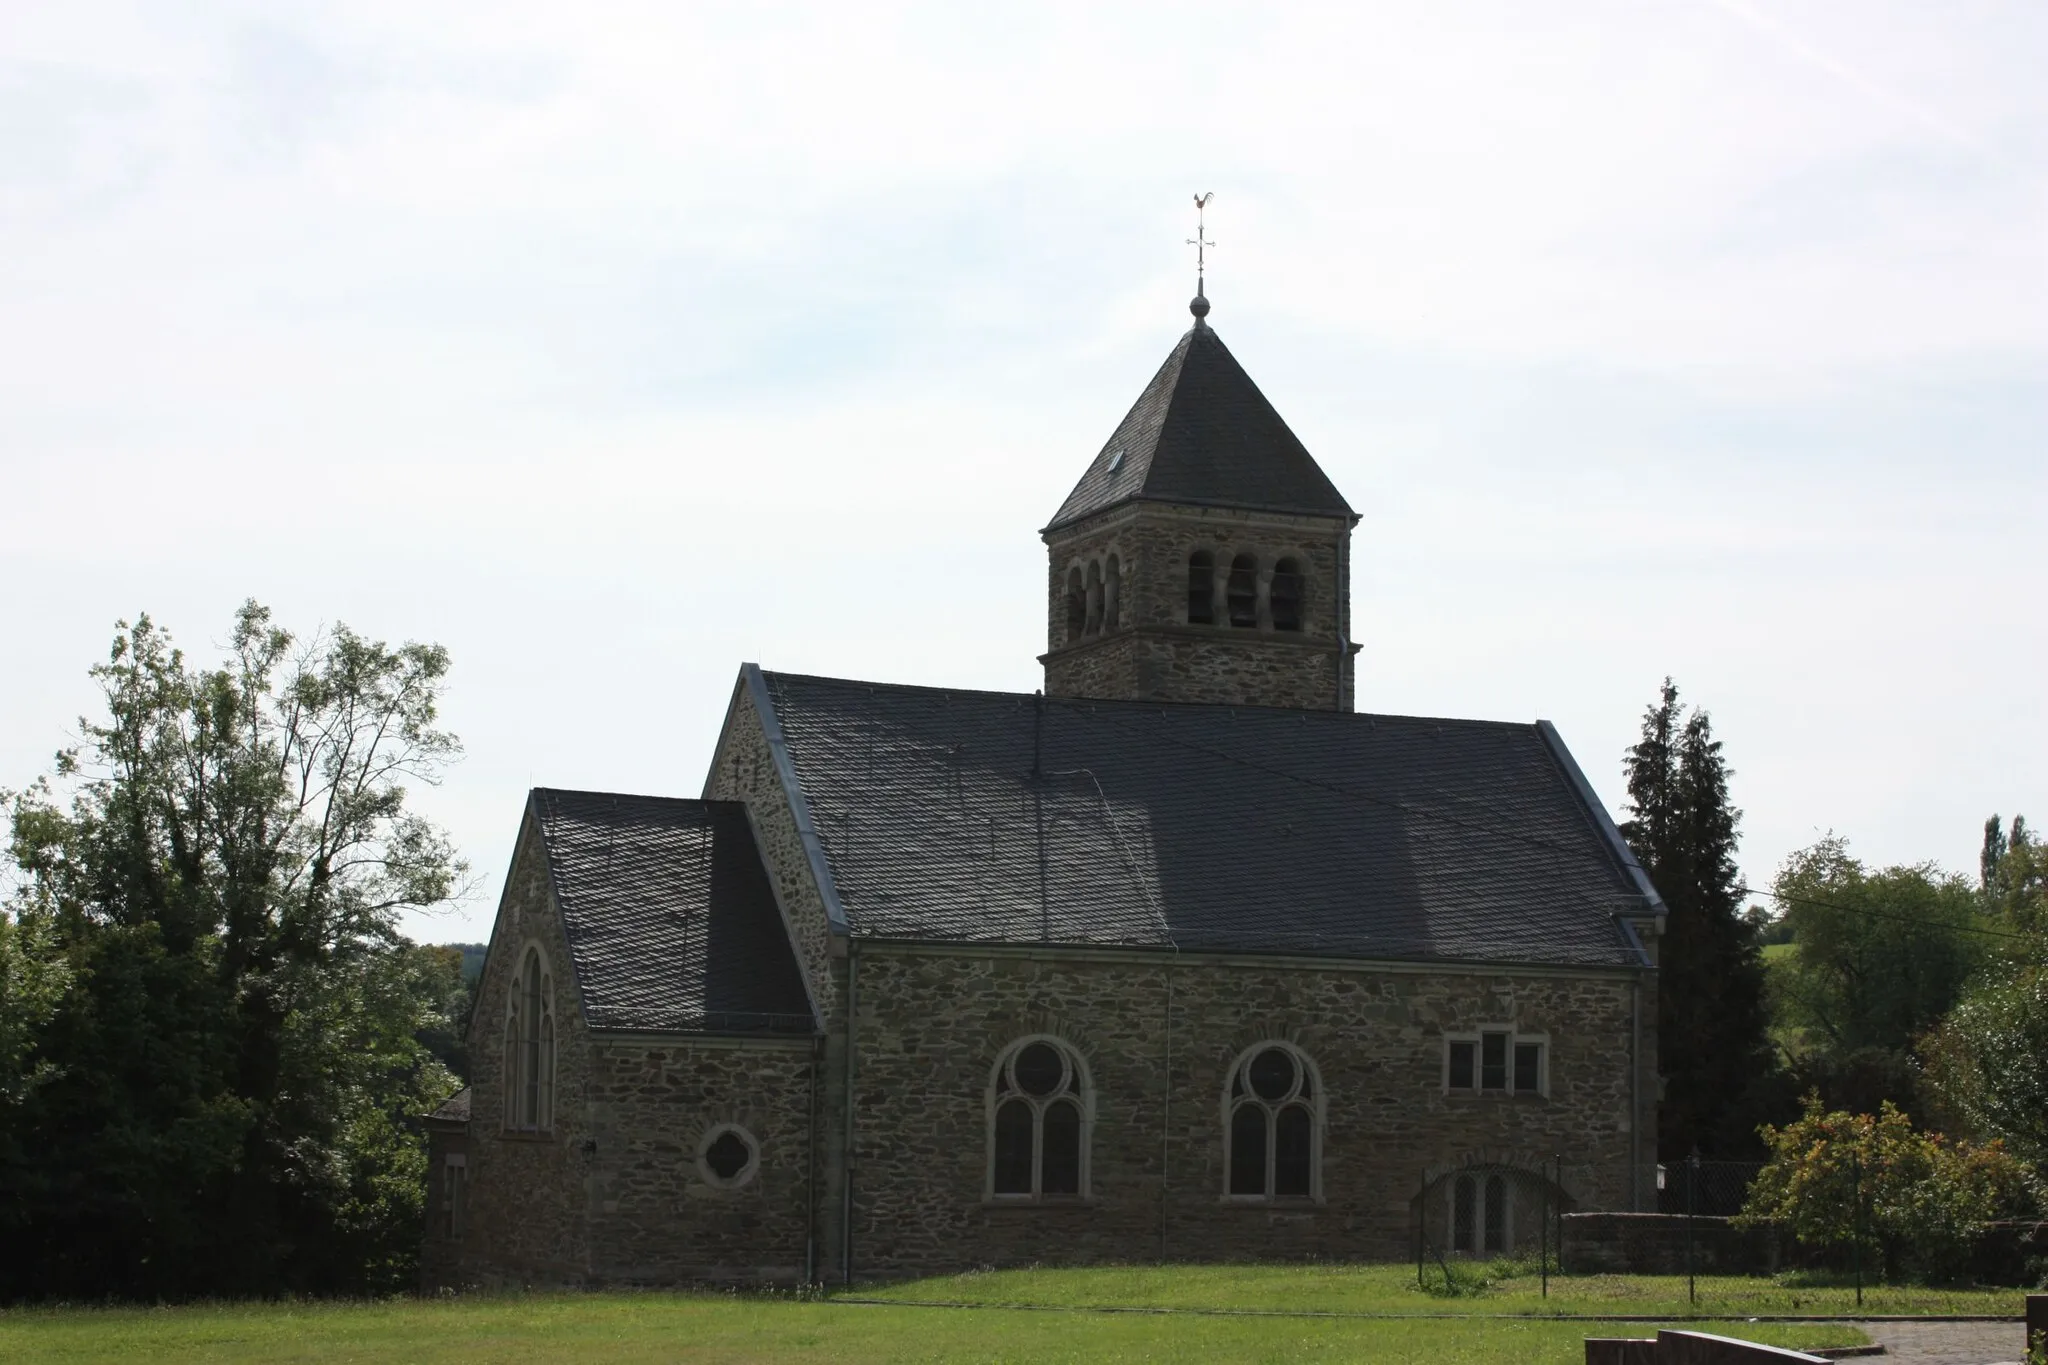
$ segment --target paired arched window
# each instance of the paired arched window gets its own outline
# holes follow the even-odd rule
[[[555,1028],[552,1006],[552,979],[539,947],[529,946],[509,987],[504,1049],[504,1126],[512,1131],[545,1132],[553,1128],[555,1061]]]
[[[1014,1043],[997,1062],[989,1092],[989,1194],[996,1199],[1082,1198],[1088,1191],[1088,1141],[1091,1098],[1086,1071],[1077,1053],[1056,1039],[1039,1036]]]
[[[1459,1173],[1452,1185],[1450,1243],[1453,1251],[1470,1254],[1493,1254],[1512,1251],[1510,1183],[1503,1172],[1479,1170]]]
[[[1118,629],[1121,623],[1122,567],[1118,554],[1112,553],[1107,556],[1071,566],[1067,574],[1065,592],[1066,643],[1071,644]]]
[[[1269,624],[1274,632],[1303,632],[1307,597],[1307,579],[1301,558],[1286,555],[1273,562],[1270,574],[1262,574],[1260,557],[1252,552],[1234,553],[1219,576],[1217,555],[1209,550],[1196,550],[1188,557],[1187,624],[1210,625],[1222,622],[1239,629],[1257,629]]]
[[[1225,1101],[1227,1194],[1235,1198],[1312,1199],[1320,1197],[1320,1149],[1322,1088],[1313,1063],[1295,1047],[1278,1041],[1259,1044],[1240,1057],[1232,1069]]]

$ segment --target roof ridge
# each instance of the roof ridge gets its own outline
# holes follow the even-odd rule
[[[1336,710],[1231,702],[1212,702],[1049,695],[1043,697],[1048,705],[1104,707],[1143,711],[1168,709],[1189,713],[1198,712],[1239,711],[1342,720],[1533,731],[1540,722]],[[891,692],[977,696],[1028,701],[1042,693],[850,678],[764,669],[763,676],[770,680],[788,680],[850,689],[887,690]]]

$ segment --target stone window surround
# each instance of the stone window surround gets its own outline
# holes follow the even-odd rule
[[[1091,1157],[1096,1104],[1092,1075],[1080,1050],[1067,1040],[1053,1033],[1035,1032],[1016,1037],[1001,1050],[990,1070],[985,1092],[985,1149],[983,1205],[987,1207],[1028,1209],[1091,1207],[1097,1202],[1092,1187]],[[996,1150],[996,1114],[1001,1102],[1016,1096],[999,1093],[1003,1071],[1026,1047],[1042,1041],[1060,1051],[1071,1068],[1080,1115],[1078,1195],[998,1194],[994,1190]]]
[[[737,1122],[726,1121],[713,1124],[701,1135],[697,1148],[697,1163],[699,1176],[712,1188],[722,1191],[736,1191],[751,1183],[759,1173],[761,1162],[759,1141],[748,1128]],[[709,1150],[721,1137],[728,1134],[737,1137],[748,1149],[748,1158],[741,1170],[729,1178],[720,1176],[709,1164]]]
[[[508,986],[505,1016],[505,1044],[501,1074],[501,1136],[515,1140],[548,1141],[553,1139],[558,1040],[555,1018],[552,969],[546,949],[537,939],[529,939],[521,946],[517,959],[519,966]],[[527,971],[537,971],[540,978],[536,1057],[541,1078],[536,1098],[536,1112],[531,1123],[519,1121],[525,1083],[525,1027],[519,1015],[526,994]]]
[[[1454,1255],[1479,1257],[1511,1252],[1514,1245],[1514,1192],[1517,1185],[1516,1172],[1500,1167],[1473,1167],[1455,1172],[1446,1183],[1444,1246]],[[1458,1199],[1459,1183],[1469,1180],[1472,1194],[1473,1246],[1457,1248]],[[1500,1200],[1501,1237],[1498,1245],[1487,1245],[1487,1207],[1497,1194]]]
[[[466,1153],[444,1153],[442,1164],[440,1196],[438,1208],[442,1216],[437,1220],[447,1240],[459,1241],[463,1234],[466,1210],[466,1190],[467,1169]]]
[[[1316,1063],[1302,1048],[1281,1038],[1266,1038],[1241,1051],[1225,1071],[1221,1095],[1221,1123],[1222,1153],[1220,1202],[1225,1205],[1267,1209],[1278,1207],[1304,1208],[1325,1204],[1322,1176],[1327,1096],[1327,1090]],[[1235,1107],[1234,1084],[1240,1072],[1250,1065],[1253,1058],[1272,1047],[1290,1053],[1313,1089],[1309,1102],[1311,1114],[1310,1188],[1308,1197],[1234,1194],[1230,1191],[1232,1122]],[[1274,1155],[1269,1148],[1269,1168]]]
[[[1206,542],[1189,547],[1179,562],[1185,575],[1197,555],[1208,553],[1212,575],[1210,621],[1191,622],[1184,604],[1177,624],[1198,629],[1213,629],[1221,633],[1249,631],[1293,637],[1306,634],[1314,597],[1309,569],[1312,559],[1305,550],[1296,547],[1244,546],[1234,547]],[[1229,618],[1228,583],[1236,559],[1249,556],[1255,563],[1256,627],[1233,626]],[[1280,562],[1291,561],[1299,581],[1296,608],[1297,628],[1282,631],[1275,627],[1271,601],[1272,580]]]
[[[1547,1032],[1525,1032],[1517,1030],[1511,1022],[1444,1032],[1441,1063],[1441,1088],[1446,1097],[1504,1099],[1525,1101],[1546,1100],[1550,1097],[1551,1038]],[[1483,1034],[1506,1034],[1507,1040],[1508,1087],[1504,1088],[1483,1088],[1480,1052]],[[1535,1044],[1538,1048],[1538,1084],[1534,1091],[1515,1090],[1514,1083],[1515,1048],[1521,1044]],[[1451,1083],[1452,1043],[1471,1043],[1474,1048],[1474,1084],[1470,1087],[1454,1087]]]
[[[1125,581],[1128,577],[1128,567],[1119,545],[1111,544],[1089,555],[1070,560],[1064,580],[1066,609],[1065,632],[1061,644],[1069,646],[1117,632],[1123,628]]]

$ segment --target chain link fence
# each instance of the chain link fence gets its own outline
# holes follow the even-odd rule
[[[1693,1214],[1704,1217],[1733,1217],[1741,1212],[1751,1184],[1763,1167],[1763,1163],[1706,1160],[1667,1163],[1658,1167],[1658,1212],[1668,1214]]]

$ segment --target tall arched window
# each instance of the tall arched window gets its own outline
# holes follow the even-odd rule
[[[1085,634],[1092,635],[1100,633],[1103,628],[1105,604],[1104,600],[1105,592],[1101,561],[1093,561],[1088,565],[1086,580],[1086,607]]]
[[[1226,594],[1229,623],[1232,627],[1255,628],[1258,623],[1257,600],[1257,562],[1250,554],[1240,554],[1232,560],[1227,581]]]
[[[1196,551],[1189,558],[1188,569],[1187,620],[1189,624],[1213,624],[1215,619],[1214,592],[1215,560],[1209,551]]]
[[[508,992],[503,1076],[504,1092],[504,1127],[516,1131],[543,1132],[552,1130],[555,1078],[555,1031],[552,1013],[552,981],[538,946],[528,948]]]
[[[1268,1042],[1251,1049],[1234,1065],[1226,1097],[1227,1193],[1234,1197],[1274,1199],[1312,1199],[1320,1197],[1319,1163],[1321,1087],[1312,1062],[1302,1052],[1285,1043]]]
[[[1034,1036],[1011,1046],[997,1063],[989,1092],[989,1195],[999,1199],[1078,1198],[1088,1192],[1088,1136],[1091,1102],[1086,1071],[1078,1055],[1058,1040]]]
[[[1085,588],[1081,569],[1077,566],[1070,569],[1067,581],[1066,602],[1067,630],[1067,643],[1078,642],[1083,636],[1087,616]]]
[[[1121,591],[1121,569],[1119,557],[1113,553],[1108,557],[1105,579],[1105,606],[1104,631],[1114,631],[1120,627]]]
[[[1275,631],[1302,631],[1303,577],[1299,563],[1295,558],[1281,558],[1275,565],[1269,592],[1272,621]]]

